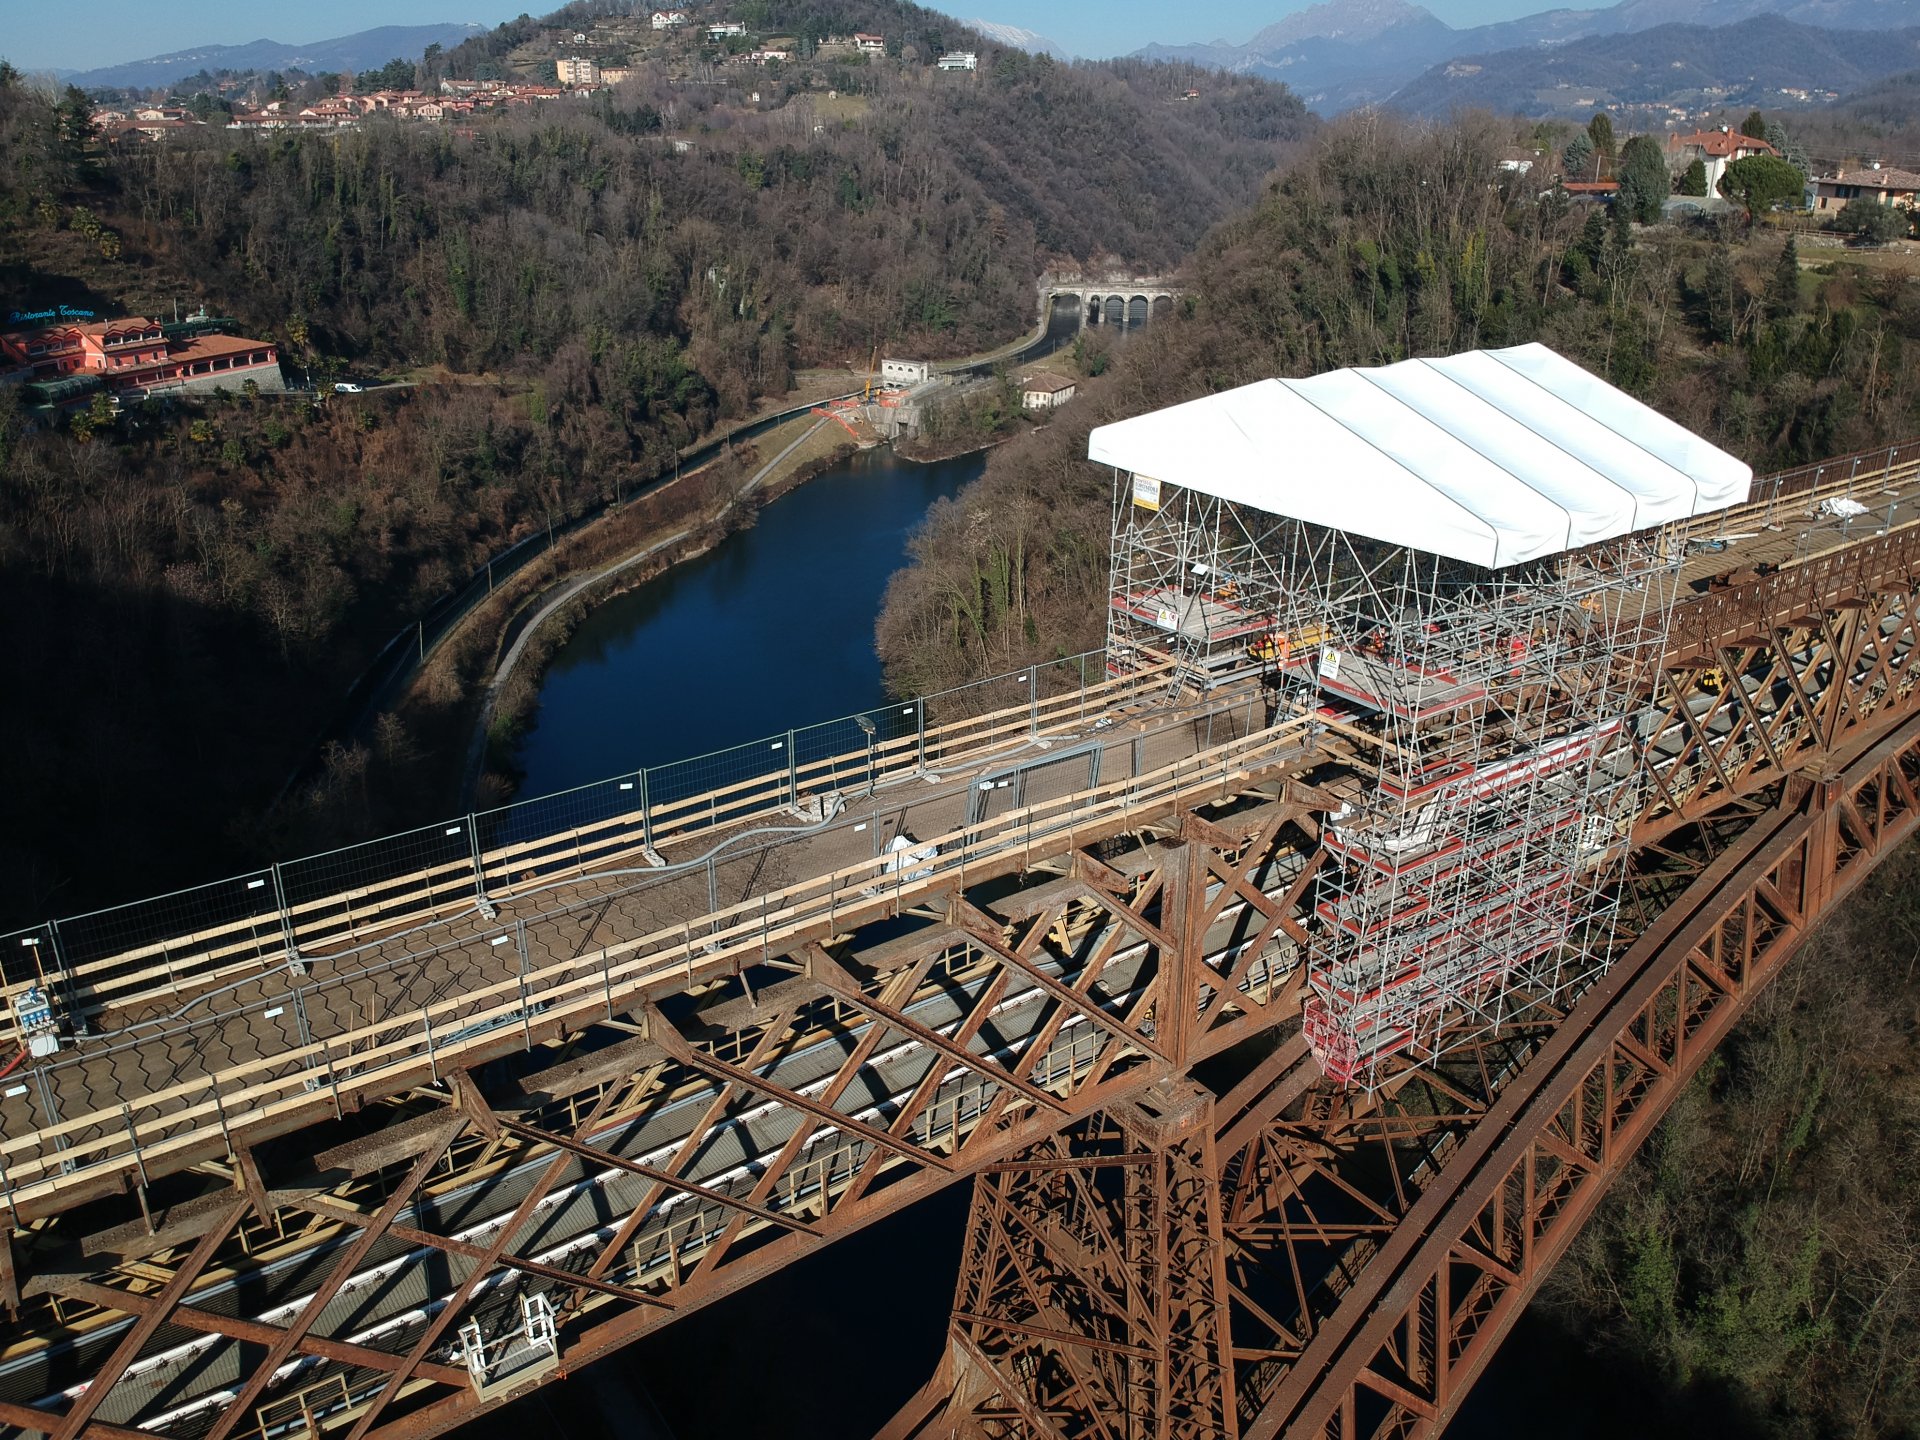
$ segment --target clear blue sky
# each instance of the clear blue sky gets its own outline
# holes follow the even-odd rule
[[[0,0],[0,55],[25,70],[94,68],[207,44],[235,44],[263,38],[301,45],[384,25],[471,21],[491,26],[522,12],[545,13],[554,7],[537,0],[498,4],[496,0],[327,0],[284,3],[280,0]],[[941,9],[1032,29],[1085,57],[1126,53],[1152,41],[1186,43],[1221,38],[1241,43],[1266,24],[1304,7],[1306,0],[1203,0],[1172,7],[1160,0],[952,0]],[[1471,25],[1556,7],[1567,0],[1426,0],[1428,8],[1452,25]]]

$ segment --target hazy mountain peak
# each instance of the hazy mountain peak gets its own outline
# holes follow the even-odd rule
[[[72,74],[68,80],[84,89],[164,87],[198,71],[300,69],[307,72],[357,70],[379,66],[395,58],[418,60],[430,43],[450,48],[486,29],[472,23],[443,23],[412,26],[386,26],[298,46],[265,39],[238,45],[201,45],[168,54]]]
[[[1429,10],[1405,0],[1322,0],[1260,30],[1246,48],[1265,55],[1308,39],[1335,39],[1350,43],[1367,41],[1398,25],[1422,21],[1443,24]]]
[[[1062,61],[1074,58],[1071,53],[1049,38],[1031,30],[981,19],[965,19],[960,22],[997,43],[1037,54],[1046,54]]]
[[[1283,81],[1323,115],[1389,100],[1437,65],[1510,52],[1502,68],[1551,65],[1549,51],[1582,38],[1631,34],[1680,22],[1717,29],[1770,14],[1806,26],[1841,31],[1882,31],[1920,24],[1920,0],[1619,0],[1604,8],[1556,8],[1510,20],[1456,30],[1411,0],[1327,0],[1286,16],[1241,45],[1150,45],[1135,53],[1143,57],[1173,59]],[[1790,71],[1777,85],[1810,88],[1791,73],[1795,55],[1782,56]],[[1537,96],[1507,101],[1523,109],[1537,108]],[[1590,84],[1572,96],[1585,108]],[[1557,83],[1543,71],[1536,85]]]

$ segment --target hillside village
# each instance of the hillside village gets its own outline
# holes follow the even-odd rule
[[[961,76],[979,70],[981,55],[975,50],[945,49],[928,56],[900,37],[868,32],[825,35],[761,33],[711,10],[641,8],[631,14],[583,22],[588,28],[540,27],[497,60],[428,53],[417,65],[400,60],[364,75],[229,74],[195,76],[160,97],[123,95],[94,106],[91,118],[102,135],[113,140],[160,140],[171,134],[221,128],[262,131],[320,131],[352,128],[372,118],[457,124],[558,101],[580,101],[638,81],[698,89],[717,102],[770,110],[815,89],[831,99],[862,89],[861,69],[888,60]]]

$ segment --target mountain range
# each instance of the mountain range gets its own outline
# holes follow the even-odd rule
[[[1796,90],[1836,98],[1898,73],[1920,69],[1920,28],[1868,31],[1817,28],[1768,14],[1719,28],[1674,23],[1627,35],[1594,36],[1546,49],[1535,47],[1455,58],[1437,65],[1393,95],[1387,104],[1401,112],[1438,117],[1465,106],[1533,115],[1584,118],[1598,108],[1675,107],[1693,112],[1713,108],[1778,108],[1785,92]]]
[[[1626,0],[1605,9],[1559,9],[1488,25],[1456,29],[1410,0],[1324,0],[1266,27],[1242,45],[1223,40],[1201,45],[1151,45],[1135,53],[1146,58],[1184,59],[1212,67],[1283,81],[1318,111],[1329,114],[1366,104],[1387,102],[1435,67],[1466,56],[1478,59],[1516,50],[1537,59],[1541,50],[1588,38],[1633,34],[1667,26],[1724,27],[1770,15],[1804,26],[1832,30],[1885,31],[1920,24],[1920,0]]]
[[[1027,29],[981,19],[964,19],[961,23],[978,32],[989,40],[1002,45],[1023,50],[1033,54],[1047,54],[1058,60],[1072,60],[1074,56],[1058,43],[1043,35]]]
[[[203,70],[265,71],[297,69],[310,73],[357,71],[378,67],[396,58],[418,60],[430,44],[449,49],[488,28],[475,24],[442,23],[416,26],[386,26],[298,46],[264,39],[238,45],[207,45],[160,56],[64,75],[62,79],[83,89],[133,88],[138,89],[166,87]]]

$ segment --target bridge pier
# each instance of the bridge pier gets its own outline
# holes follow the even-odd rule
[[[971,1435],[987,1415],[1036,1416],[1062,1408],[1104,1416],[1138,1439],[1228,1440],[1236,1434],[1220,1180],[1214,1151],[1214,1097],[1189,1079],[1169,1078],[982,1175],[976,1182],[943,1373],[951,1389],[923,1391],[883,1434],[889,1440],[917,1434]]]

